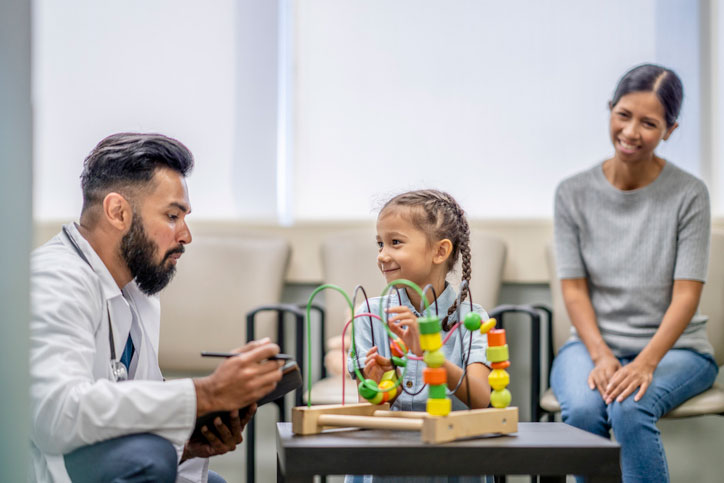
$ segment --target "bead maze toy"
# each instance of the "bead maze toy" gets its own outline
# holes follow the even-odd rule
[[[411,281],[402,279],[389,282],[382,295],[383,300],[393,287],[405,286],[417,292],[423,301],[418,322],[423,357],[411,355],[402,340],[391,331],[387,323],[384,304],[380,304],[380,315],[367,312],[355,314],[354,300],[360,290],[367,299],[362,286],[356,286],[352,299],[338,286],[326,284],[319,287],[311,294],[307,306],[308,405],[292,408],[292,431],[299,435],[316,434],[330,428],[369,428],[420,431],[422,441],[428,443],[440,443],[489,434],[508,434],[517,432],[518,407],[508,407],[512,396],[508,390],[509,374],[505,370],[510,364],[504,329],[495,329],[495,318],[482,322],[480,314],[474,312],[470,293],[466,280],[461,284],[457,308],[458,322],[460,318],[461,295],[467,289],[471,309],[462,322],[455,323],[443,341],[441,320],[432,310],[424,294],[429,288],[437,300],[433,287],[429,285],[422,289]],[[369,403],[312,406],[310,308],[315,296],[324,289],[334,289],[344,296],[353,316],[346,326],[352,325],[352,347],[350,353],[355,374],[360,382],[358,392]],[[487,358],[493,369],[487,378],[492,389],[491,402],[493,408],[453,411],[450,396],[458,390],[467,373],[467,363],[470,353],[469,345],[463,373],[454,390],[448,390],[447,373],[444,368],[445,356],[441,349],[450,336],[457,330],[463,343],[463,327],[471,333],[470,341],[472,345],[472,332],[479,331],[488,336]],[[354,322],[360,316],[381,321],[390,339],[391,361],[396,369],[385,372],[379,383],[363,376],[357,361]],[[390,402],[400,390],[406,391],[401,382],[405,375],[409,359],[421,360],[427,365],[423,372],[423,381],[428,388],[427,412],[405,411],[390,411]],[[402,369],[402,376],[397,377],[397,369]],[[387,308],[391,297],[387,297]]]

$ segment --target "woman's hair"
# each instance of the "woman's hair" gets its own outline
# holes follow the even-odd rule
[[[644,64],[635,67],[628,71],[620,80],[616,88],[611,104],[612,109],[618,103],[622,96],[635,92],[654,92],[664,108],[667,128],[673,127],[678,117],[683,99],[683,87],[680,79],[673,70],[655,64]]]
[[[389,200],[380,211],[380,215],[390,208],[399,207],[409,208],[408,213],[412,224],[426,235],[430,241],[449,239],[452,244],[452,250],[447,262],[447,271],[451,271],[462,253],[462,279],[469,283],[471,275],[471,253],[469,244],[470,230],[464,211],[451,195],[441,191],[429,189],[406,192],[398,195]],[[448,322],[449,316],[457,309],[457,300],[449,309],[447,314],[442,321],[443,330],[450,330]],[[468,291],[464,291],[461,301],[465,299]]]

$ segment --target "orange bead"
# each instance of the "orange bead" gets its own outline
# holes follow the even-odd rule
[[[494,362],[491,364],[491,368],[494,369],[505,369],[509,367],[510,366],[510,362],[511,361],[507,360],[506,361],[498,362]]]
[[[446,384],[447,380],[446,370],[442,367],[439,368],[425,368],[423,371],[423,382],[430,385],[439,385]]]
[[[506,344],[506,336],[505,329],[491,329],[487,334],[488,342],[488,346],[502,346]]]

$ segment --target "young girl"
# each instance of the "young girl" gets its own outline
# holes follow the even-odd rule
[[[469,282],[471,274],[470,264],[469,227],[463,210],[449,194],[434,190],[421,190],[401,194],[388,201],[380,211],[377,222],[378,266],[388,283],[400,279],[407,279],[422,287],[431,284],[437,295],[436,301],[429,289],[426,293],[432,315],[436,305],[443,329],[443,339],[457,321],[457,294],[445,278],[462,254],[462,278]],[[467,360],[467,375],[452,398],[453,410],[488,407],[490,398],[490,389],[487,377],[490,370],[485,364],[486,337],[476,331],[472,333],[464,329],[462,341],[457,328],[443,347],[448,389],[453,390],[463,374],[463,366]],[[373,298],[359,306],[356,313],[368,312],[378,315],[381,303],[386,308],[390,330],[404,341],[412,355],[422,356],[417,321],[421,300],[417,291],[401,286],[384,297]],[[361,317],[355,320],[355,347],[358,366],[363,367],[364,376],[379,383],[383,373],[394,368],[390,359],[390,340],[380,321]],[[425,411],[428,392],[423,382],[422,372],[426,366],[423,361],[408,359],[405,377],[392,404],[392,410]],[[346,482],[386,481],[380,477],[347,476]],[[488,315],[480,306],[474,304],[472,309],[486,320]],[[463,318],[470,310],[470,302],[463,302],[460,313]],[[447,478],[413,478],[412,481],[448,481]],[[456,481],[481,481],[459,477]],[[349,358],[348,366],[352,371],[353,361]],[[399,477],[392,481],[403,481]]]

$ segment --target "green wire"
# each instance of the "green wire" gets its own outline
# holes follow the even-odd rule
[[[355,310],[354,305],[347,293],[339,286],[332,284],[325,284],[316,288],[309,297],[306,310],[307,328],[307,351],[308,387],[307,406],[311,408],[311,391],[312,387],[311,360],[311,309],[313,301],[317,294],[323,290],[328,289],[332,289],[337,291],[344,296],[352,314],[351,343],[351,349],[350,356],[353,362],[353,367],[355,374],[360,381],[366,380],[357,365],[354,323],[355,319]],[[391,288],[397,285],[405,285],[416,291],[424,302],[426,314],[430,310],[430,305],[425,296],[421,288],[413,282],[405,279],[400,279],[390,282],[384,289],[381,297],[384,298],[389,292]],[[386,317],[384,313],[384,306],[380,303],[380,319],[384,321],[383,325],[392,340],[397,336],[389,329]],[[407,371],[407,366],[405,364],[401,377],[397,379],[395,383],[392,387],[385,389],[378,389],[378,392],[388,392],[399,387]]]

